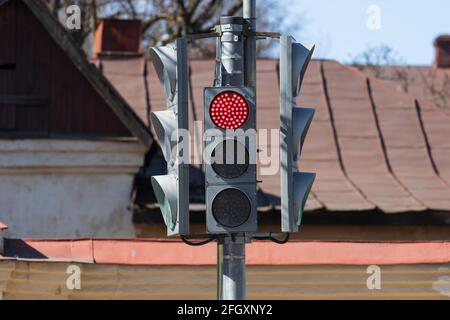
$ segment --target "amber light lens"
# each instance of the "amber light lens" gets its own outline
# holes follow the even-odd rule
[[[215,97],[211,103],[209,112],[211,119],[216,126],[223,129],[237,129],[241,127],[246,121],[248,117],[249,113],[249,107],[247,102],[244,97],[237,93],[232,91],[226,91],[222,92]]]

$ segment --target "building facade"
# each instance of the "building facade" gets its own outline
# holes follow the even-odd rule
[[[10,0],[0,4],[0,219],[10,227],[6,233],[10,237],[135,237],[130,208],[134,177],[144,164],[145,155],[152,141],[151,135],[147,127],[96,68],[89,63],[83,52],[73,44],[66,31],[51,15],[44,3],[40,1],[22,1]]]

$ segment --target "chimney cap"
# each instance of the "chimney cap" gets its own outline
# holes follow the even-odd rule
[[[435,39],[434,44],[436,46],[440,45],[442,43],[446,42],[450,42],[450,35],[441,35],[439,36]]]
[[[435,50],[435,66],[438,68],[450,68],[450,35],[442,35],[438,37],[437,37],[434,42]]]

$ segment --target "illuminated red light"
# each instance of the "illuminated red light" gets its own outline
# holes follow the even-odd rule
[[[249,107],[247,102],[244,97],[237,93],[232,91],[224,91],[219,94],[215,97],[211,103],[209,112],[211,119],[216,126],[223,129],[236,129],[241,127],[246,121],[248,117],[249,113]]]

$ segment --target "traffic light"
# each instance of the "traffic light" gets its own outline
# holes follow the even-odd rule
[[[188,111],[188,89],[187,44],[186,39],[178,38],[174,43],[161,47],[150,48],[150,57],[160,81],[163,86],[167,105],[166,110],[151,112],[151,120],[165,159],[167,163],[167,175],[153,176],[151,180],[155,195],[159,204],[167,229],[167,235],[173,235],[180,234],[184,235],[189,233],[189,166]]]
[[[315,110],[310,108],[305,108],[297,107],[295,100],[299,94],[304,75],[312,56],[314,50],[314,46],[305,46],[299,43],[295,43],[292,37],[288,36],[282,36],[280,40],[281,47],[280,62],[280,153],[281,205],[282,225],[282,232],[296,232],[301,222],[303,212],[307,198],[315,178],[315,173],[298,172],[296,163],[299,159],[303,143],[313,117]]]
[[[208,233],[214,233],[254,232],[257,230],[256,184],[256,121],[255,88],[242,86],[238,87],[226,86],[205,88],[204,93],[205,121],[205,161],[206,215]]]

